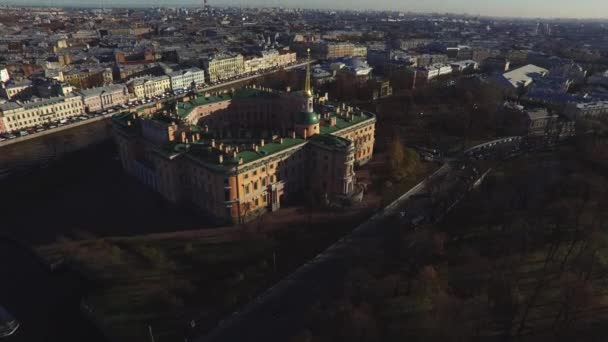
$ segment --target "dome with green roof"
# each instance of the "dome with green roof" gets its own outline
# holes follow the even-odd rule
[[[312,125],[317,124],[320,122],[320,118],[319,114],[312,112],[301,112],[296,115],[296,124],[301,125]]]

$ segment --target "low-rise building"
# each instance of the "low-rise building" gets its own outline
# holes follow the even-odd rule
[[[443,64],[448,63],[449,59],[447,55],[439,54],[424,54],[420,55],[414,55],[410,57],[410,60],[413,61],[413,66],[422,67],[429,66],[435,64]]]
[[[360,45],[355,45],[353,49],[353,57],[366,57],[368,52],[368,50],[366,46]]]
[[[215,82],[240,75],[243,73],[245,68],[243,55],[239,54],[234,55],[224,54],[219,54],[208,58],[203,61],[204,68],[209,82]]]
[[[37,99],[26,102],[7,102],[0,105],[0,117],[3,122],[4,129],[7,131],[15,131],[28,128],[45,123],[59,121],[74,116],[80,115],[84,113],[84,105],[81,97],[74,94],[44,99]]]
[[[597,102],[581,103],[571,103],[567,105],[564,114],[567,117],[572,120],[575,120],[583,118],[591,118],[604,117],[608,112],[608,101],[595,101]]]
[[[194,67],[192,68],[183,70],[175,71],[169,74],[171,85],[173,91],[180,89],[189,89],[195,87],[199,85],[203,85],[205,81],[205,71],[198,68]]]
[[[529,87],[535,80],[544,77],[548,74],[548,70],[531,64],[494,77],[494,81],[506,91],[512,93],[518,91],[522,91]]]
[[[433,43],[434,40],[429,38],[408,38],[406,39],[399,39],[396,44],[399,49],[406,50],[413,49],[426,46],[432,43]]]
[[[293,64],[297,62],[297,56],[296,52],[288,50],[280,50],[279,53],[278,58],[277,56],[279,66],[289,66],[287,65]]]
[[[106,86],[87,89],[79,91],[79,92],[82,97],[85,111],[90,112],[94,112],[103,110],[123,104],[127,103],[129,96],[126,86],[119,84]]]
[[[574,121],[561,118],[557,115],[549,113],[546,108],[539,108],[535,109],[529,109],[525,111],[526,132],[529,142],[536,144],[542,143],[546,144],[550,144],[575,135],[575,123]]]
[[[14,82],[0,83],[0,95],[6,99],[11,100],[16,97],[32,95],[33,91],[33,86],[31,80],[22,80],[24,81]]]
[[[97,68],[80,68],[68,67],[61,70],[62,79],[59,80],[66,82],[71,85],[76,87],[83,88],[101,86],[112,83],[114,79],[113,76],[113,71],[110,67],[106,68],[101,67]]]
[[[453,71],[456,72],[476,71],[479,67],[479,64],[473,60],[465,60],[461,61],[451,62],[450,65],[451,66]]]
[[[439,63],[424,67],[422,67],[417,69],[416,75],[416,79],[419,80],[429,81],[440,76],[451,74],[453,70],[451,65]]]
[[[127,83],[128,88],[130,92],[134,94],[138,99],[144,99],[163,94],[163,93],[171,90],[171,78],[165,74],[164,76],[160,76],[154,77],[147,76],[133,79]]]

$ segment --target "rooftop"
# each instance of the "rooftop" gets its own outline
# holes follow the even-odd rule
[[[249,88],[243,88],[238,90],[233,95],[226,94],[208,97],[200,96],[187,102],[178,102],[177,107],[178,115],[183,118],[188,116],[196,107],[212,103],[231,100],[234,99],[248,98],[265,97],[273,97],[278,95],[270,91],[266,91],[261,89]]]
[[[316,145],[325,147],[330,148],[334,148],[341,149],[348,148],[352,144],[351,141],[337,136],[326,134],[322,134],[316,135],[310,138],[310,142]]]
[[[533,79],[542,77],[548,73],[548,70],[531,64],[530,64],[503,74],[503,76],[512,86],[516,88],[522,85],[526,86],[530,84],[533,80]]]
[[[189,145],[177,144],[172,146],[174,153],[181,153],[185,151],[185,146],[187,146],[187,154],[196,159],[207,164],[229,166],[238,165],[241,158],[243,159],[243,165],[280,152],[296,146],[305,144],[307,140],[296,138],[283,138],[282,143],[278,141],[268,143],[263,146],[259,146],[258,151],[250,149],[239,151],[235,159],[232,155],[223,154],[223,163],[219,164],[219,159],[220,151],[211,147],[209,144],[197,142]]]
[[[336,124],[330,127],[326,121],[321,124],[320,131],[321,134],[331,134],[333,133],[373,118],[373,115],[365,112],[359,112],[354,114],[351,119],[347,119],[334,112],[330,114],[330,117],[336,118]]]
[[[233,98],[229,95],[221,95],[208,97],[199,96],[193,99],[188,102],[177,102],[177,114],[183,118],[188,116],[196,107],[213,103],[230,100]]]
[[[124,85],[120,84],[113,84],[111,85],[104,86],[102,87],[98,87],[80,90],[79,92],[84,96],[98,96],[102,93],[106,93],[120,91],[124,91],[125,89]]]

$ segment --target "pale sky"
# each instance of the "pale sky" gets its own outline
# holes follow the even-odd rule
[[[419,12],[443,12],[477,14],[493,16],[534,17],[587,18],[608,18],[608,0],[335,0],[331,1],[323,0],[209,0],[210,5],[273,6],[297,7],[310,8],[354,9],[372,9],[379,10],[386,9]],[[46,5],[53,6],[69,5],[98,6],[103,3],[106,7],[117,6],[177,6],[181,5],[189,6],[203,2],[198,0],[0,0],[0,4]]]

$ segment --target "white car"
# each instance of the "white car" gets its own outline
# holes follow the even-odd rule
[[[20,324],[4,307],[0,306],[0,338],[7,337],[13,335],[19,328]]]

